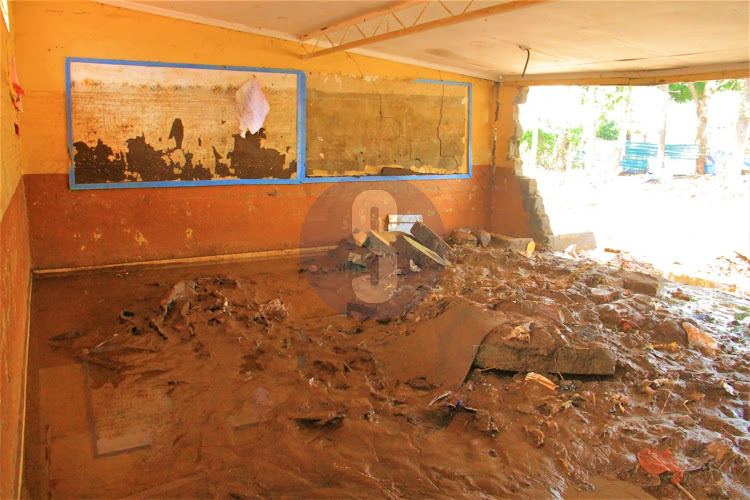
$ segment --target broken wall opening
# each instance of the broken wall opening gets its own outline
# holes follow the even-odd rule
[[[591,256],[612,264],[640,266],[688,283],[700,283],[737,291],[750,290],[750,278],[744,258],[750,251],[750,186],[748,176],[740,174],[747,169],[747,84],[740,80],[664,84],[647,87],[601,86],[567,86],[531,87],[526,102],[520,106],[520,122],[524,129],[518,146],[525,174],[534,177],[542,193],[555,235],[579,235],[575,238],[552,238],[556,250],[588,251],[598,247]]]

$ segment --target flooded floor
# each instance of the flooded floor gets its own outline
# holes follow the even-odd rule
[[[633,292],[614,269],[543,252],[527,258],[500,248],[460,248],[451,257],[451,266],[411,288],[416,297],[397,318],[354,319],[317,293],[324,281],[329,291],[351,285],[351,277],[341,269],[322,269],[292,260],[89,273],[35,279],[33,287],[23,494],[31,498],[177,497],[454,498],[689,498],[750,498],[750,301],[717,292],[667,283],[654,295]],[[542,377],[467,365],[454,387],[449,380],[470,354],[486,347],[449,344],[421,350],[411,341],[433,328],[465,342],[475,328],[489,329],[477,336],[519,350],[545,348],[538,338],[560,339],[583,351],[589,342],[605,345],[615,361],[614,375],[577,375],[537,370]],[[669,454],[664,472],[654,466],[646,450]],[[406,379],[390,366],[395,352],[404,371],[423,375]],[[694,327],[705,336],[687,339]]]

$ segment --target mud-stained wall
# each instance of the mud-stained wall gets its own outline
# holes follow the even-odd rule
[[[287,179],[297,177],[297,75],[290,73],[271,73],[215,69],[139,66],[73,61],[70,65],[71,80],[72,136],[74,152],[74,176],[77,184],[245,179]],[[254,80],[263,91],[270,107],[262,128],[253,134],[241,129],[236,93],[240,87]]]
[[[21,176],[20,145],[15,130],[12,114],[13,107],[8,86],[8,54],[14,51],[12,32],[8,33],[4,21],[0,21],[0,260],[0,498],[14,498],[18,497],[24,414],[24,399],[28,306],[30,279],[30,259],[28,225],[23,182]]]
[[[309,176],[347,176],[403,174],[459,174],[468,172],[468,145],[469,89],[464,86],[435,84],[399,79],[313,73],[308,77],[307,128],[307,171]]]
[[[0,443],[0,464],[0,498],[16,498],[19,490],[19,474],[21,459],[24,407],[28,321],[28,299],[30,291],[30,259],[28,225],[23,181],[18,183],[16,191],[9,203],[0,223]]]
[[[31,244],[35,268],[80,266],[167,258],[201,256],[297,247],[305,211],[330,184],[262,186],[258,185],[117,190],[69,191],[66,178],[70,161],[67,153],[64,64],[66,56],[299,69],[311,74],[362,74],[393,79],[441,79],[473,83],[472,148],[474,171],[473,179],[416,180],[411,183],[424,191],[436,207],[447,231],[466,225],[488,225],[492,184],[492,150],[495,103],[492,82],[351,54],[336,54],[323,58],[302,61],[303,48],[294,43],[136,12],[89,2],[16,2],[11,9],[16,19],[19,75],[28,93],[22,118],[23,139],[22,152],[31,230]]]

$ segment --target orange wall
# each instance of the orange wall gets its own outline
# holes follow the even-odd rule
[[[26,181],[34,268],[70,267],[171,258],[225,254],[298,247],[300,229],[306,210],[329,184],[138,189],[71,192],[67,186],[67,174],[70,163],[66,140],[64,61],[66,56],[275,67],[317,72],[470,81],[473,85],[472,150],[475,176],[468,180],[413,181],[434,203],[447,230],[465,225],[489,227],[492,192],[492,145],[495,122],[495,94],[493,82],[351,54],[338,54],[306,61],[298,57],[304,50],[296,43],[146,14],[91,2],[17,2],[14,6],[19,72],[28,94],[23,121],[22,159]],[[510,115],[509,103],[502,103],[501,116]],[[404,189],[395,181],[389,189]]]
[[[0,224],[0,430],[0,498],[15,498],[19,487],[18,476],[21,462],[24,409],[28,323],[28,301],[30,290],[30,258],[28,228],[23,182],[21,182],[10,201]]]
[[[15,133],[12,116],[12,105],[8,85],[8,52],[13,52],[13,39],[2,20],[0,20],[0,120],[0,499],[18,497],[23,430],[27,340],[28,297],[30,290],[30,260],[28,226],[23,182],[21,178],[20,144]]]
[[[474,95],[473,126],[473,157],[476,164],[490,164],[494,102],[492,82],[354,54],[342,53],[303,61],[299,56],[305,52],[299,43],[277,39],[143,13],[88,1],[16,1],[13,6],[19,75],[28,95],[23,116],[24,135],[22,149],[24,173],[67,173],[70,162],[67,149],[64,61],[67,56],[101,58],[297,69],[309,72],[376,75],[388,77],[440,79],[472,82]]]

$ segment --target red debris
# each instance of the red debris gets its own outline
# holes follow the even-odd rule
[[[684,475],[684,471],[678,466],[672,453],[668,450],[658,451],[653,449],[645,448],[638,453],[638,459],[640,467],[644,469],[647,473],[657,476],[665,472],[674,472],[670,482],[676,485],[682,482]]]

